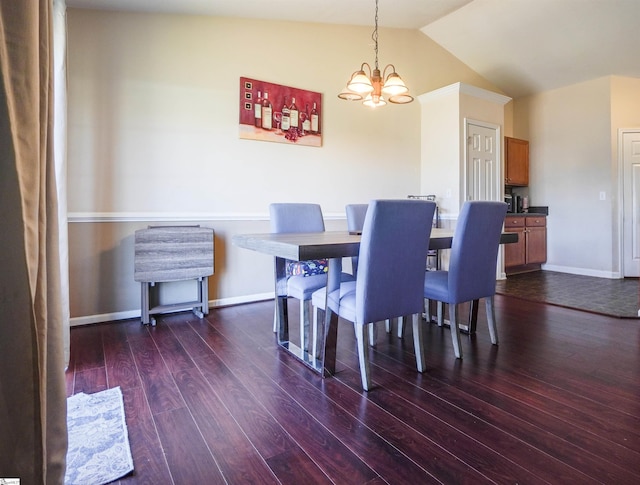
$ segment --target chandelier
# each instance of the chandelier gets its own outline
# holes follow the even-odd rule
[[[360,69],[352,74],[344,90],[337,95],[340,99],[352,101],[363,100],[365,106],[375,107],[387,105],[384,95],[390,103],[405,104],[413,101],[413,97],[408,93],[408,89],[401,77],[395,72],[395,66],[388,64],[381,73],[378,64],[378,0],[375,0],[375,25],[372,37],[374,42],[375,60],[374,69],[366,62],[362,63]]]

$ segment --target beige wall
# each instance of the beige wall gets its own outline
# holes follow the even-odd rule
[[[420,96],[422,141],[421,154],[421,181],[423,193],[435,194],[439,203],[441,219],[445,220],[448,225],[454,226],[460,209],[467,196],[466,179],[467,175],[466,160],[466,122],[482,122],[499,128],[499,137],[503,135],[505,104],[511,99],[495,92],[460,83],[455,83]],[[497,162],[501,164],[502,150],[497,149]],[[502,185],[502,176],[500,172],[500,180],[497,184]],[[503,191],[500,187],[500,198]]]
[[[71,315],[77,323],[135,316],[139,311],[139,287],[133,280],[133,232],[149,224],[195,222],[216,230],[216,273],[210,280],[210,299],[219,304],[241,302],[272,293],[270,258],[232,247],[230,237],[235,233],[267,231],[267,205],[274,201],[307,201],[321,203],[331,229],[343,227],[344,204],[382,197],[402,197],[420,191],[420,103],[373,110],[336,98],[350,74],[364,61],[373,62],[370,28],[191,16],[68,10],[69,143],[68,163]],[[323,148],[318,148],[240,140],[238,136],[239,77],[243,76],[323,92]],[[493,87],[417,30],[380,29],[380,63],[393,62],[415,96],[458,81],[489,89]]]
[[[530,140],[530,179],[529,192],[531,205],[548,205],[550,212],[548,219],[548,259],[545,268],[574,273],[608,277],[620,277],[619,251],[618,199],[620,195],[617,156],[617,133],[619,128],[640,127],[640,80],[614,77],[604,77],[518,100],[514,104],[514,136]],[[606,193],[606,200],[600,200],[600,192]]]

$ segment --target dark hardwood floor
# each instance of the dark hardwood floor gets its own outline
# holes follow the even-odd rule
[[[122,388],[135,470],[119,484],[309,483],[366,484],[383,483],[414,484],[437,483],[640,484],[640,324],[635,320],[614,318],[496,295],[500,347],[491,346],[482,303],[476,336],[463,338],[464,361],[455,360],[448,329],[426,324],[427,372],[416,373],[410,328],[402,341],[378,328],[378,344],[370,356],[374,388],[368,393],[361,391],[353,330],[349,323],[340,322],[337,374],[324,380],[276,348],[272,327],[273,301],[215,309],[203,321],[188,312],[160,317],[156,327],[145,327],[135,320],[73,328],[71,332],[71,364],[67,376],[67,393],[94,392],[117,386]]]

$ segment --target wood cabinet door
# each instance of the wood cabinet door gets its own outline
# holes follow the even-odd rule
[[[546,237],[546,227],[527,227],[526,256],[526,260],[527,264],[540,264],[545,263],[547,258]]]
[[[529,182],[529,142],[525,140],[515,139],[516,138],[505,137],[505,184],[512,186],[527,186]]]
[[[509,227],[504,229],[518,234],[518,243],[504,244],[504,256],[505,268],[523,265],[526,260],[526,252],[525,229],[524,227]]]

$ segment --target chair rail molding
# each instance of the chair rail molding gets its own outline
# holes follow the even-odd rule
[[[69,223],[111,223],[134,222],[184,222],[207,221],[262,221],[269,220],[269,213],[266,211],[257,213],[208,213],[194,212],[184,213],[162,212],[68,212],[67,219]],[[342,220],[346,219],[346,214],[338,212],[330,212],[324,214],[324,220]]]

